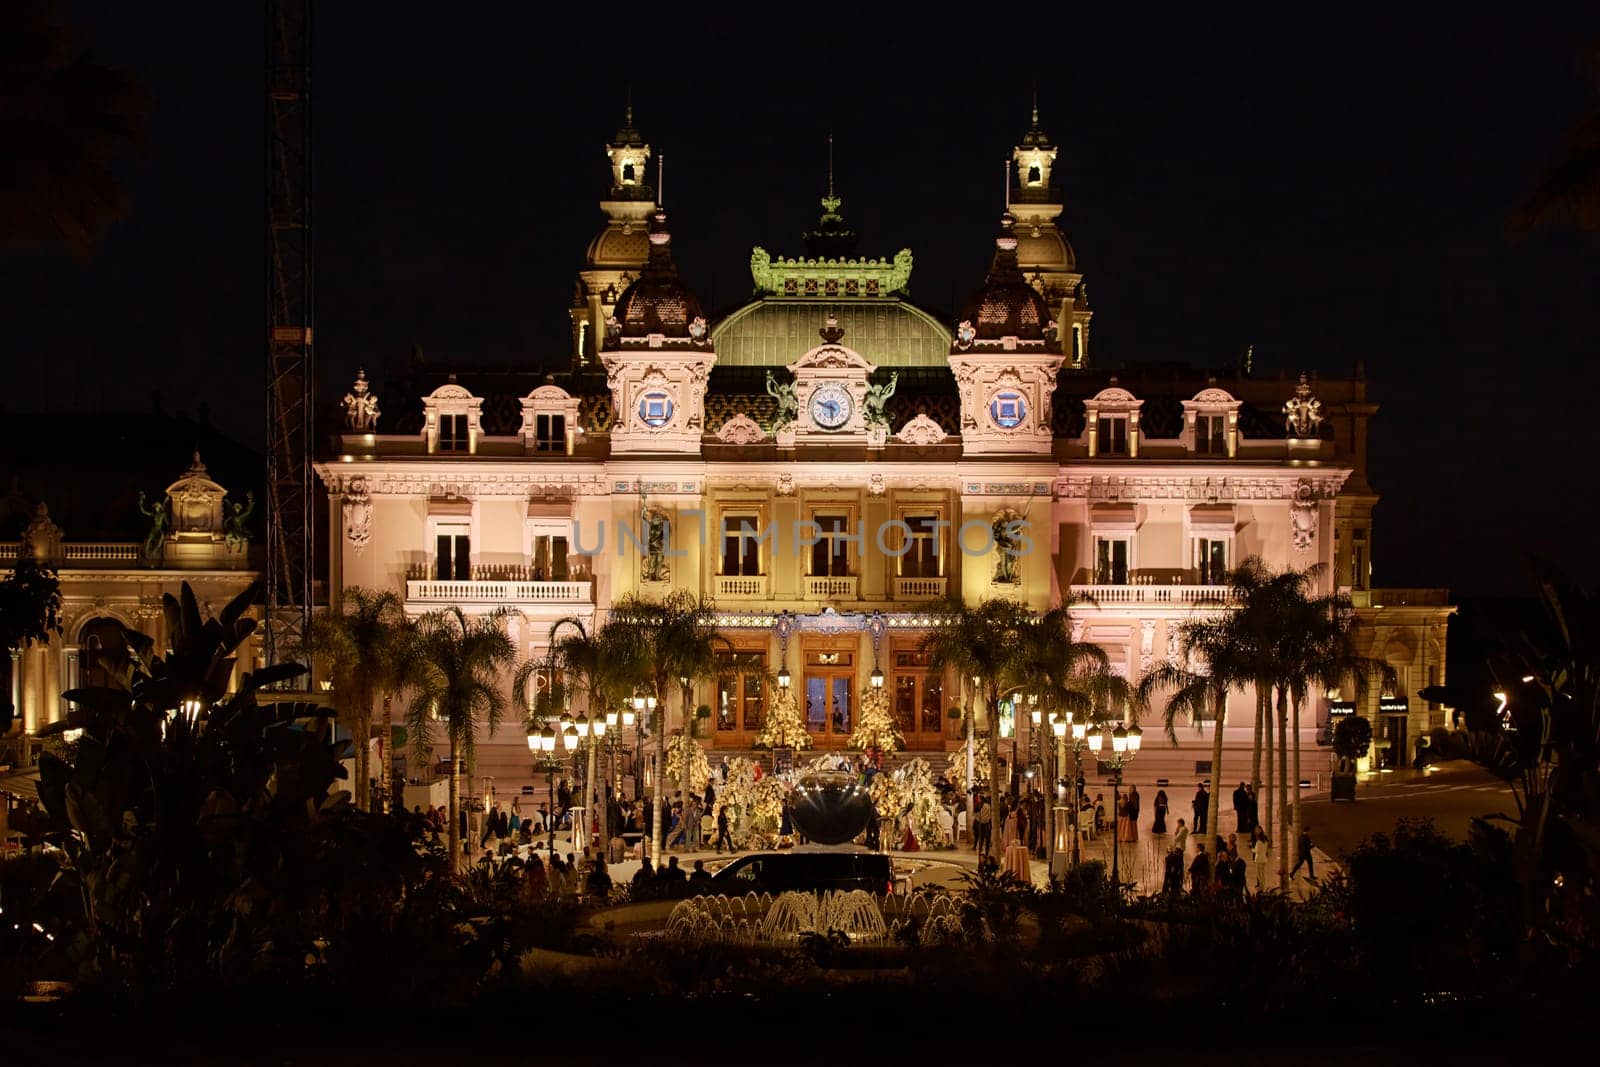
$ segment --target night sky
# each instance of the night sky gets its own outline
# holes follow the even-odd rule
[[[1541,550],[1592,582],[1600,576],[1588,529],[1594,518],[1600,238],[1555,230],[1513,243],[1504,220],[1573,121],[1598,99],[1581,57],[1600,36],[1600,8],[1456,10],[1440,23],[1343,9],[1323,25],[1283,23],[1282,6],[1249,20],[1163,22],[1157,10],[1128,7],[1120,24],[1079,9],[1055,24],[1046,5],[1009,5],[944,24],[933,13],[863,21],[850,7],[745,6],[738,17],[705,17],[671,5],[634,18],[609,5],[323,5],[315,45],[317,340],[325,390],[343,392],[358,363],[377,377],[420,345],[429,360],[560,362],[566,357],[566,305],[608,181],[602,146],[619,124],[630,82],[637,126],[667,159],[665,190],[679,265],[709,307],[726,311],[748,294],[750,245],[795,255],[823,190],[826,133],[835,134],[837,186],[868,255],[914,249],[913,298],[944,316],[982,279],[1001,206],[1001,162],[1025,130],[1034,79],[1043,125],[1059,145],[1065,219],[1095,310],[1093,359],[1100,366],[1155,360],[1229,365],[1252,343],[1257,371],[1346,373],[1362,357],[1381,411],[1373,424],[1373,481],[1383,495],[1375,526],[1375,583],[1446,586],[1468,595],[1524,592],[1520,552]],[[97,57],[136,69],[155,95],[150,156],[130,169],[133,211],[86,268],[53,253],[0,257],[9,409],[144,407],[157,389],[169,411],[209,402],[212,420],[258,446],[262,435],[263,21],[258,3],[196,4],[158,19],[146,4],[69,4]]]

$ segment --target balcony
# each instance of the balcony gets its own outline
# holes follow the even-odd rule
[[[408,580],[406,584],[407,603],[433,604],[586,604],[592,601],[590,580],[562,581],[479,580]]]
[[[1188,606],[1204,602],[1220,603],[1227,600],[1230,594],[1229,587],[1222,585],[1153,584],[1105,585],[1098,584],[1076,585],[1069,586],[1074,600],[1087,600],[1102,608],[1114,605],[1169,605]]]
[[[895,577],[894,582],[894,596],[897,601],[907,602],[940,600],[946,595],[947,578],[941,577]]]
[[[1405,607],[1446,607],[1449,603],[1448,589],[1440,588],[1376,588],[1368,590],[1348,590],[1354,607],[1362,608]]]
[[[806,576],[805,581],[805,598],[815,600],[857,600],[858,576]]]
[[[754,600],[767,598],[767,580],[765,576],[757,575],[748,576],[738,575],[717,575],[716,580],[716,590],[715,595],[718,600]]]

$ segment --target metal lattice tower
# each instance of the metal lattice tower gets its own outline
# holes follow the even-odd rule
[[[267,232],[267,492],[269,499],[266,581],[265,656],[270,664],[283,658],[305,631],[313,606],[314,504],[311,462],[314,402],[310,59],[312,0],[267,0],[266,110],[267,130],[266,218]]]

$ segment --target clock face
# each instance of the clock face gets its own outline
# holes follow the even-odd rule
[[[827,430],[837,429],[845,425],[850,419],[853,409],[853,402],[849,393],[839,385],[823,385],[813,393],[810,403],[810,408],[813,420],[818,427]]]

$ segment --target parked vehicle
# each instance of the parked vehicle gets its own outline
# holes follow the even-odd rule
[[[887,854],[852,849],[800,848],[786,851],[759,852],[737,858],[712,875],[713,892],[734,895],[756,892],[779,893],[787,891],[847,891],[859,889],[879,895],[893,892],[894,878],[890,858]]]

